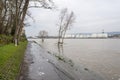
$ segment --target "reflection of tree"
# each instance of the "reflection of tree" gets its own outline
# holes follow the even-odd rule
[[[58,49],[59,55],[64,55],[64,50],[63,45],[58,45]]]

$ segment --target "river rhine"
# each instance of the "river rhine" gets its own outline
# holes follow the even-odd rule
[[[58,50],[57,43],[57,39],[46,39],[44,43],[41,43],[41,40],[37,39],[35,39],[35,41],[43,45],[45,49],[52,52],[57,54],[58,52],[63,55],[69,58],[76,64],[87,68],[95,72],[101,76],[106,80],[120,80],[120,39],[67,39],[64,41],[65,43],[63,47],[60,47]]]

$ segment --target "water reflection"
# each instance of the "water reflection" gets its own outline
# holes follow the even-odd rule
[[[63,55],[67,57],[75,62],[75,64],[81,65],[81,64],[99,74],[104,77],[105,80],[119,80],[120,76],[120,49],[119,51],[120,45],[120,40],[118,39],[67,39],[65,40],[66,44],[67,45],[59,46],[55,43],[57,43],[57,39],[49,39],[45,41],[45,45],[46,44],[45,48],[51,52],[58,53],[61,55]],[[39,44],[39,40],[38,38],[38,42]]]
[[[64,46],[59,44],[58,43],[58,47],[57,45],[58,49],[59,55],[62,55],[63,57],[64,53]]]

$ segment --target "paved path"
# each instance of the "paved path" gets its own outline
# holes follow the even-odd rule
[[[38,45],[38,44],[33,42],[29,42],[28,45],[25,56],[23,65],[21,73],[20,78],[19,80],[104,80],[99,76],[98,76],[91,71],[90,71],[86,69],[80,69],[74,68],[68,64],[64,62],[60,61],[55,57],[50,54],[48,54],[48,52],[43,49],[42,46]]]

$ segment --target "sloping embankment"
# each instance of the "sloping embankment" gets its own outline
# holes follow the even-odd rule
[[[46,51],[46,50],[42,48],[42,46],[34,42],[29,42],[29,44],[26,52],[26,56],[25,56],[23,69],[21,73],[20,80],[103,80],[103,78],[86,68],[81,67],[73,65],[70,64],[74,64],[72,62],[68,60],[68,62],[65,58],[65,60],[61,60],[56,57],[56,56],[51,54],[51,53]]]

